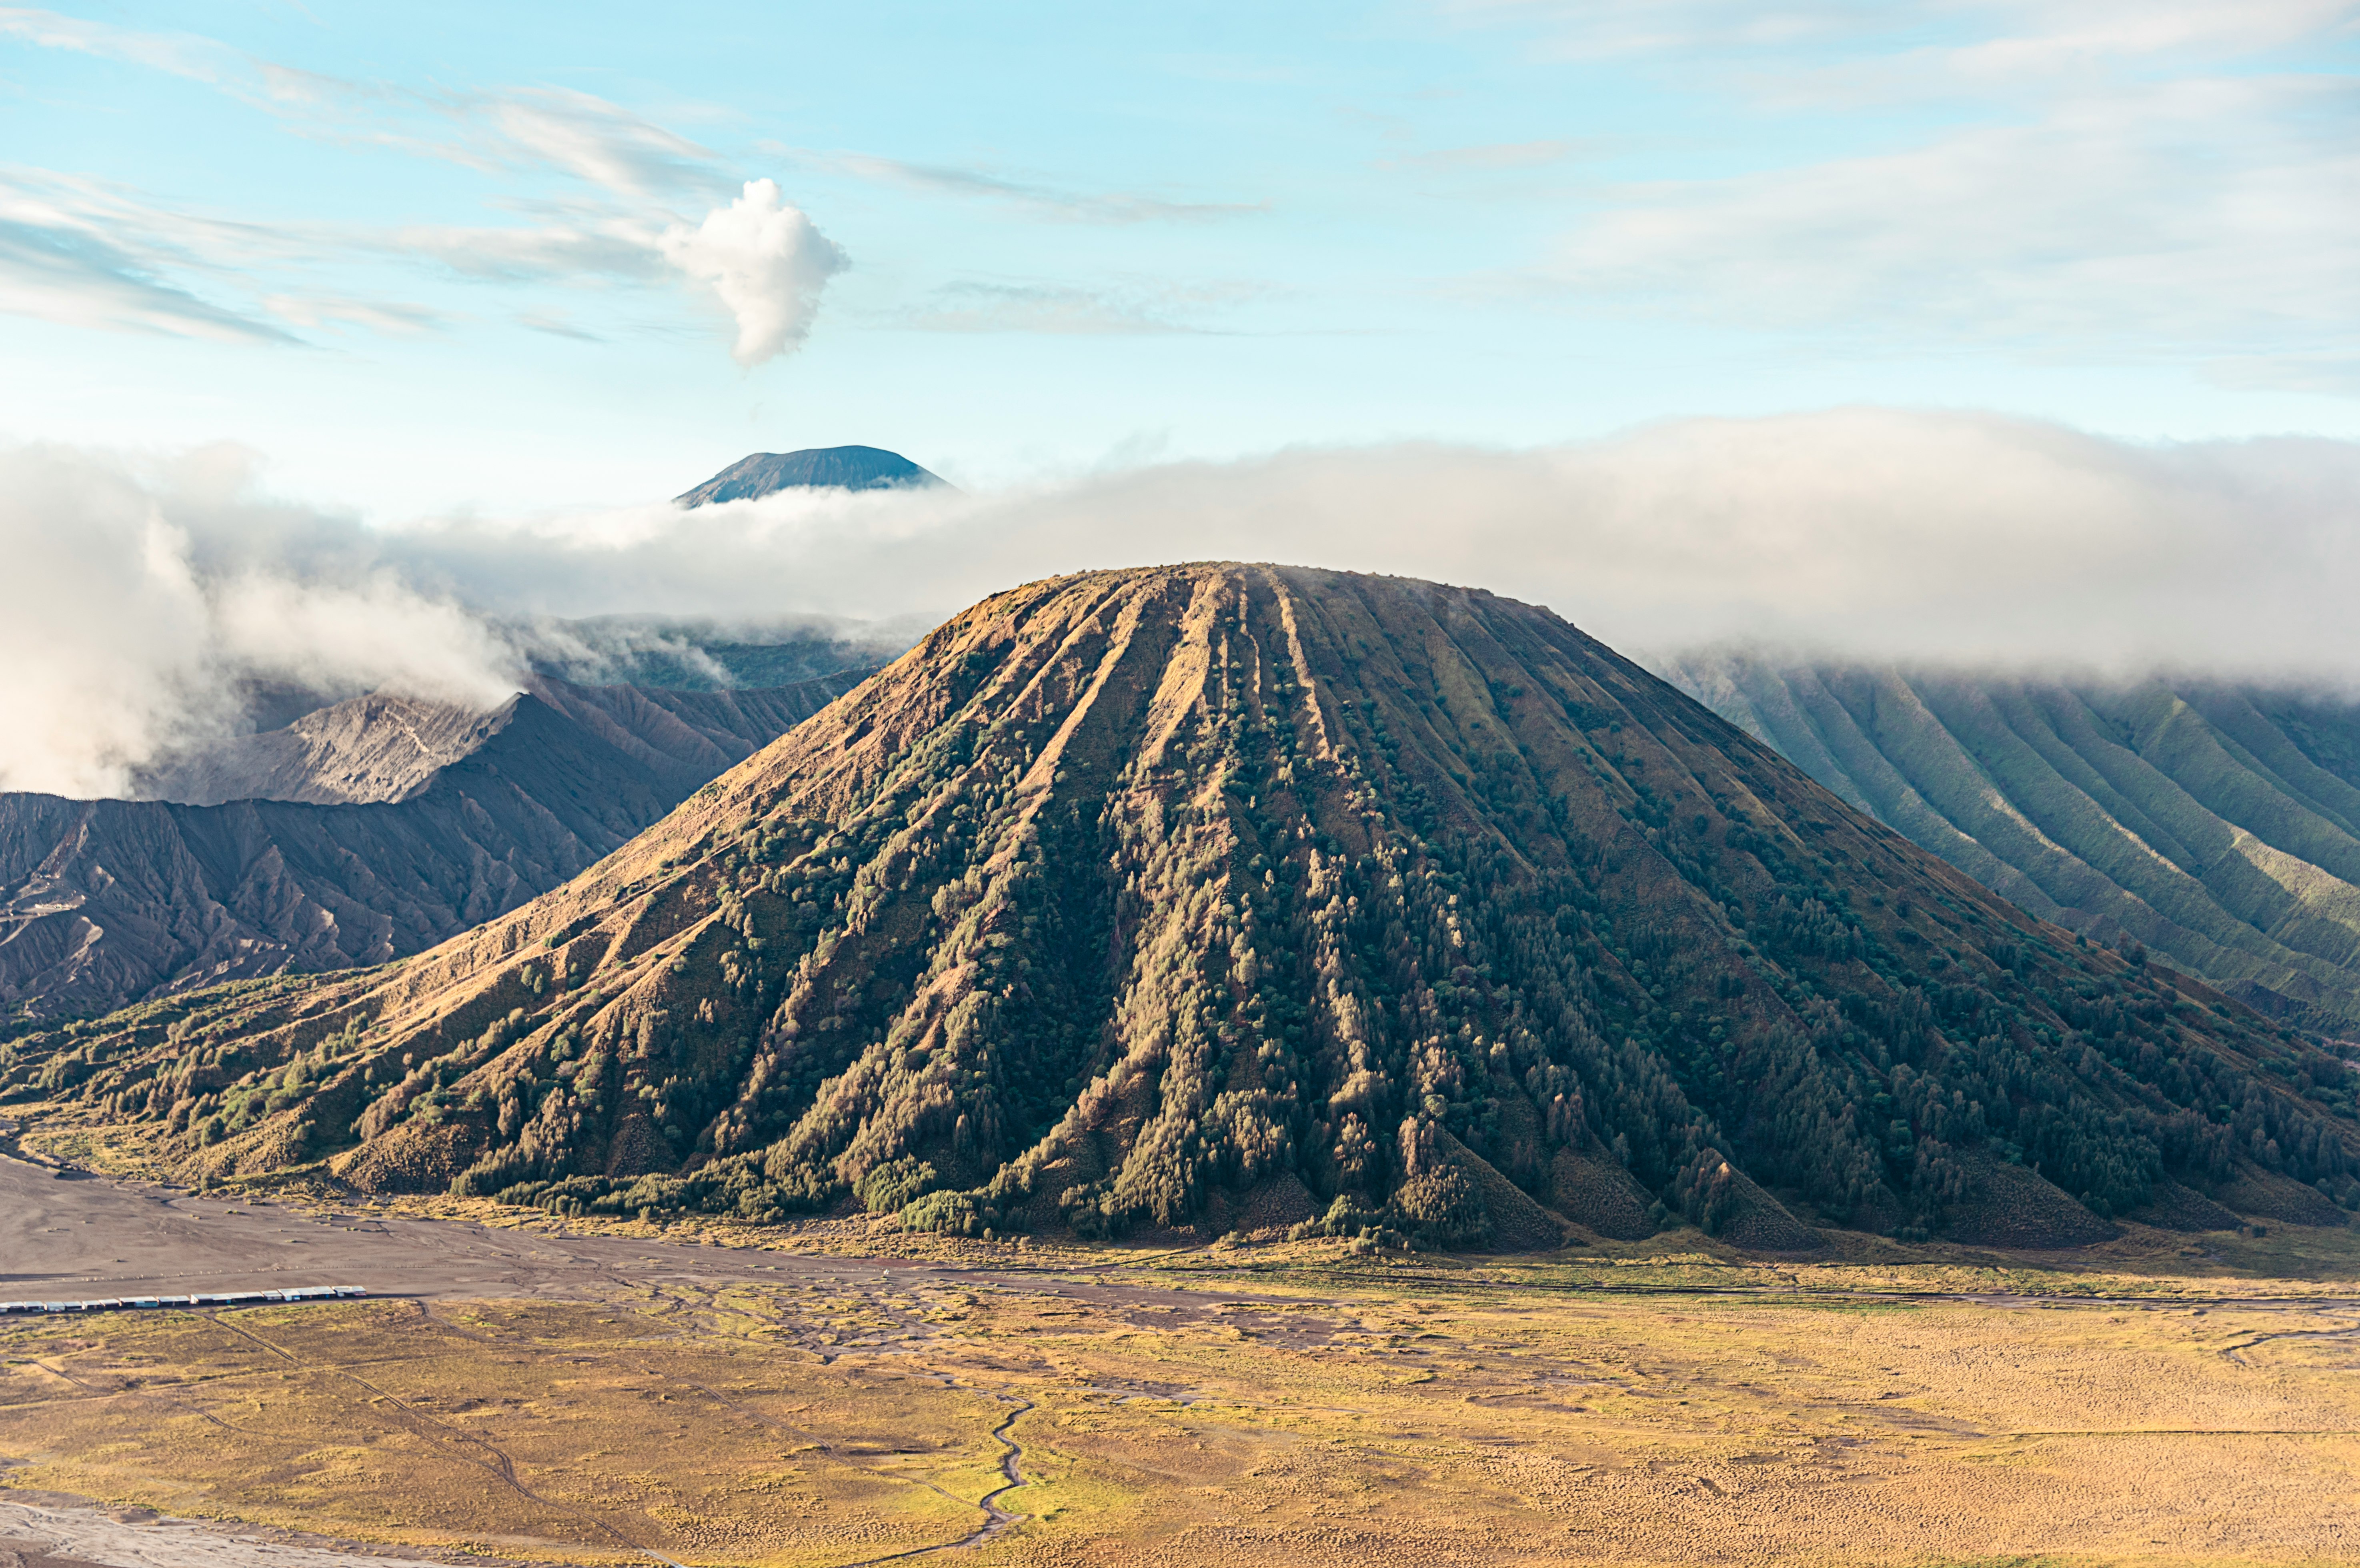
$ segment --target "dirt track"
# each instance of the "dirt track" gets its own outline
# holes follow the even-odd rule
[[[0,1498],[0,1568],[383,1568],[389,1552],[333,1550],[271,1540],[268,1532],[153,1515],[147,1510],[106,1509]]]
[[[378,1295],[425,1300],[590,1300],[651,1287],[707,1290],[729,1282],[826,1284],[869,1296],[922,1281],[997,1287],[1111,1305],[1151,1303],[1171,1322],[1185,1323],[1221,1307],[1219,1281],[1196,1290],[1105,1282],[1099,1268],[964,1268],[942,1262],[841,1257],[487,1226],[448,1220],[410,1219],[340,1207],[322,1219],[280,1205],[218,1198],[75,1172],[60,1178],[50,1169],[0,1156],[0,1300],[73,1300],[351,1284]]]
[[[1128,1301],[1166,1304],[1192,1316],[1219,1304],[1221,1275],[1195,1289],[1109,1283],[1103,1275],[1143,1259],[1042,1266],[1012,1262],[987,1267],[691,1245],[657,1239],[554,1234],[337,1208],[321,1219],[293,1209],[53,1170],[0,1155],[0,1300],[58,1300],[355,1283],[373,1293],[430,1300],[588,1299],[626,1286],[821,1280],[865,1290],[922,1279],[985,1284],[1114,1304]],[[1389,1269],[1368,1284],[1519,1295],[1542,1292],[1943,1301],[1984,1305],[2136,1306],[2151,1301],[2094,1295],[2020,1297],[2006,1292],[1653,1284],[1544,1285],[1420,1269]],[[2175,1290],[2176,1303],[2315,1309],[2322,1298]],[[1243,1262],[1227,1273],[1238,1284],[1264,1270]],[[1257,1299],[1313,1301],[1291,1290],[1284,1299],[1257,1287]],[[2325,1299],[2349,1301],[2341,1289]]]

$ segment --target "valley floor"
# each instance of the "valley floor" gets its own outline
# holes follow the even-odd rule
[[[854,1256],[915,1242],[849,1230],[727,1247],[654,1233],[585,1235],[484,1206],[473,1222],[313,1200],[204,1197],[0,1160],[0,1298],[71,1299],[319,1283],[366,1285],[369,1301],[0,1320],[0,1562],[337,1568],[362,1552],[534,1561],[820,1565],[925,1560],[941,1547],[976,1563],[2300,1563],[2360,1561],[2360,1291],[2341,1234],[2285,1253],[2287,1271],[2095,1259],[2077,1269],[2026,1259],[1765,1264],[1668,1246],[1544,1259],[1377,1263],[1296,1247],[1114,1251],[935,1246],[926,1257]]]

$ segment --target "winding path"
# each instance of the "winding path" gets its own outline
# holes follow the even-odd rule
[[[990,1433],[1008,1449],[1000,1465],[1006,1484],[986,1494],[978,1502],[989,1517],[984,1526],[957,1544],[963,1546],[978,1545],[1002,1532],[1027,1517],[1001,1508],[996,1500],[1008,1493],[1029,1485],[1020,1471],[1023,1450],[1008,1433],[1019,1418],[1035,1408],[1032,1402],[1011,1396],[1000,1396],[1011,1399],[1015,1407]]]
[[[2256,1332],[2236,1344],[2222,1347],[2219,1353],[2222,1357],[2242,1366],[2248,1366],[2242,1353],[2273,1341],[2290,1339],[2327,1339],[2360,1336],[2360,1320],[2335,1328],[2267,1332]],[[2329,1305],[2313,1308],[2316,1316],[2334,1321],[2344,1318],[2352,1309],[2341,1306]]]
[[[845,1564],[842,1568],[874,1568],[878,1564],[906,1561],[940,1552],[978,1546],[991,1540],[1030,1517],[1003,1508],[997,1500],[1010,1492],[1032,1484],[1023,1477],[1021,1468],[1023,1449],[1009,1433],[1018,1419],[1036,1408],[1032,1402],[1013,1396],[997,1395],[1015,1406],[989,1433],[1006,1447],[1000,1467],[1005,1484],[985,1494],[976,1505],[987,1515],[982,1526],[959,1540],[919,1547]]]

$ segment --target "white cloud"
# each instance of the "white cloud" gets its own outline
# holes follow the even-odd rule
[[[2348,34],[2360,12],[2351,0],[2086,0],[2062,6],[2038,0],[1983,0],[1980,5],[1918,9],[1916,17],[1965,24],[1969,34],[1953,41],[1918,45],[1903,52],[1904,62],[1940,68],[1960,82],[2023,90],[2121,65],[2149,66],[2176,58],[2210,71],[2233,60]],[[1987,29],[1978,37],[1972,30],[1978,21]]]
[[[324,691],[381,690],[486,709],[515,691],[522,670],[513,650],[481,617],[451,602],[427,598],[389,572],[374,573],[352,584],[305,581],[268,572],[256,572],[206,586],[219,659],[233,668]]]
[[[115,60],[204,82],[303,135],[455,162],[487,171],[552,171],[591,190],[519,203],[543,221],[523,224],[360,227],[309,222],[226,223],[196,217],[130,192],[37,169],[0,172],[0,310],[77,324],[291,343],[265,314],[311,329],[333,321],[405,334],[437,323],[448,314],[402,301],[356,299],[340,277],[352,262],[391,255],[425,261],[467,280],[511,285],[660,281],[678,271],[709,287],[735,318],[737,360],[748,366],[793,350],[807,334],[823,287],[847,259],[768,179],[746,182],[742,194],[692,223],[666,203],[717,201],[729,187],[715,153],[621,105],[584,93],[551,88],[432,93],[289,69],[202,38],[140,32],[40,11],[0,7],[0,38]],[[210,301],[192,283],[200,276],[224,292],[249,295],[248,309]]]
[[[1208,295],[1230,300],[1237,295],[1167,289],[1115,292],[1055,284],[963,280],[936,287],[912,310],[899,318],[899,324],[923,331],[955,332],[1022,332],[1055,335],[1097,335],[1200,332],[1183,319],[1191,306],[1204,303]]]
[[[279,318],[301,327],[332,330],[340,324],[366,327],[389,335],[414,335],[445,327],[452,319],[444,312],[412,303],[306,295],[268,295],[261,303]]]
[[[615,193],[640,198],[672,191],[712,192],[719,180],[715,154],[614,103],[577,91],[547,87],[461,93],[425,93],[322,74],[263,60],[202,36],[143,31],[33,8],[0,7],[0,38],[128,63],[207,84],[300,130],[483,166],[544,165]]]
[[[376,686],[486,704],[519,678],[513,624],[545,616],[655,614],[770,625],[802,616],[922,624],[1017,583],[1083,569],[1220,558],[1288,561],[1464,583],[1546,605],[1633,656],[1735,638],[1877,658],[2322,679],[2360,690],[2360,623],[2348,609],[2360,581],[2360,443],[2294,440],[2135,445],[2014,418],[1860,408],[1766,419],[1677,421],[1602,441],[1515,452],[1417,444],[1285,452],[1249,462],[1171,463],[1014,491],[806,492],[686,510],[662,501],[587,514],[430,520],[384,529],[257,495],[253,454],[216,447],[165,465],[38,447],[0,452],[0,550],[12,563],[12,615],[0,618],[0,788],[106,793],[147,762],[232,722],[238,682],[263,675],[335,691]]]
[[[606,338],[574,323],[560,315],[545,312],[520,312],[515,318],[519,324],[545,334],[573,341],[586,343],[605,343]]]
[[[1712,172],[1595,184],[1548,259],[1518,275],[1578,308],[1632,309],[1767,328],[1837,329],[1865,343],[1970,343],[2086,359],[2280,355],[2360,344],[2360,91],[2322,61],[2360,29],[2356,0],[1915,0],[1749,5],[1739,0],[1460,0],[1444,9],[1463,21],[1523,28],[1546,53],[1623,57],[1762,130],[1725,136],[1720,153],[1684,148],[1682,166]]]
[[[458,313],[405,299],[358,297],[339,289],[352,262],[399,258],[469,282],[516,287],[653,285],[684,275],[710,288],[736,321],[736,357],[748,365],[792,350],[806,336],[825,281],[849,263],[771,180],[750,181],[740,197],[693,225],[661,209],[622,209],[604,201],[563,207],[547,221],[520,226],[413,225],[385,230],[311,223],[236,223],[177,211],[121,189],[43,170],[0,169],[0,310],[76,325],[282,344],[304,342],[280,323],[310,331],[353,326],[403,336],[446,327]],[[528,311],[537,324],[563,313]]]
[[[296,340],[257,314],[204,295],[235,293],[239,267],[283,251],[279,237],[250,225],[160,211],[115,186],[41,170],[0,167],[0,310],[83,326],[283,344]]]
[[[2360,183],[2359,94],[2342,85],[2266,80],[2178,82],[2070,102],[2039,124],[1973,126],[1907,149],[1719,180],[1624,185],[1566,242],[1546,275],[1578,291],[1650,299],[1669,308],[1769,325],[1849,325],[1868,335],[1904,326],[1972,340],[2041,340],[2048,348],[2106,340],[2133,349],[2256,343],[2360,327],[2360,204],[2346,199]]]
[[[1637,54],[1677,55],[1707,60],[1803,49],[1951,61],[1964,67],[2023,71],[2084,67],[2095,61],[2184,52],[2211,56],[2270,49],[2348,30],[2359,10],[2348,0],[2078,0],[2064,5],[2050,0],[1808,0],[1765,5],[1750,0],[1437,0],[1438,12],[1469,24],[1523,26],[1554,52],[1583,58]]]
[[[711,192],[719,184],[718,161],[712,152],[610,102],[575,92],[540,88],[482,95],[462,101],[462,113],[496,136],[510,155],[542,162],[619,195],[642,198],[675,191]]]
[[[237,721],[241,682],[286,680],[335,691],[382,688],[488,707],[514,690],[518,661],[479,619],[366,564],[368,550],[352,527],[255,499],[246,458],[230,450],[204,452],[143,476],[131,463],[87,452],[37,447],[0,451],[0,557],[9,561],[9,609],[0,619],[0,788],[87,797],[123,794],[141,766],[223,732]]]
[[[738,198],[692,224],[660,208],[618,207],[605,199],[561,207],[547,221],[520,226],[414,225],[387,229],[302,223],[281,224],[232,222],[177,211],[121,189],[42,170],[0,169],[0,310],[77,325],[283,344],[303,342],[279,323],[311,330],[350,325],[402,336],[439,329],[455,313],[405,299],[359,297],[339,287],[353,262],[402,259],[469,282],[525,288],[660,284],[683,275],[710,289],[735,321],[735,357],[748,366],[798,347],[807,333],[827,280],[849,262],[770,180],[748,182]]]
[[[211,301],[158,277],[149,264],[80,224],[34,223],[0,215],[0,310],[79,326],[257,343],[286,343],[294,341],[281,330]]]
[[[978,169],[920,163],[858,152],[820,152],[766,143],[763,149],[793,159],[803,167],[924,193],[1004,202],[1050,219],[1067,222],[1121,224],[1162,221],[1198,221],[1266,212],[1267,203],[1194,202],[1125,191],[1076,191]]]
[[[382,234],[357,237],[356,244],[374,249],[427,259],[462,277],[477,281],[522,284],[606,279],[648,282],[665,277],[660,231],[637,217],[612,215],[526,227],[410,225]]]
[[[0,37],[34,46],[126,61],[191,80],[213,83],[220,82],[235,57],[214,41],[187,35],[146,32],[35,8],[0,7]]]
[[[1851,409],[1769,419],[1680,421],[1597,442],[1511,452],[1432,445],[1294,451],[1240,463],[1175,463],[1024,491],[789,495],[683,512],[664,503],[595,514],[415,525],[387,536],[388,556],[502,610],[576,615],[632,610],[756,616],[814,613],[871,620],[948,613],[1013,583],[1084,568],[1208,558],[1277,560],[1463,582],[1550,605],[1610,643],[1639,650],[1743,636],[1897,657],[2323,673],[2360,681],[2360,623],[2347,610],[2360,579],[2360,445],[2322,440],[2131,445],[2048,424],[1989,416]]]
[[[707,284],[735,319],[738,329],[732,357],[748,368],[799,347],[808,333],[825,283],[849,265],[847,256],[815,228],[803,212],[785,202],[774,180],[748,181],[740,197],[726,207],[713,209],[696,227],[674,223],[658,241],[661,256],[687,277]]]

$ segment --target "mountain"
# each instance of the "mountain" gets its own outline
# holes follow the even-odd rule
[[[144,799],[204,806],[253,799],[327,805],[399,801],[432,786],[442,769],[482,748],[513,719],[514,704],[487,714],[464,707],[375,693],[325,705],[299,715],[283,726],[229,738],[167,761],[139,777],[137,793]]]
[[[2115,1214],[2197,1229],[2250,1215],[2333,1225],[2356,1202],[2355,1075],[2343,1062],[2189,978],[2043,923],[1829,793],[1768,747],[1541,608],[1435,583],[1290,568],[1202,563],[1040,581],[977,604],[574,881],[431,952],[371,971],[183,996],[13,1042],[0,1064],[0,1096],[53,1125],[108,1121],[187,1174],[321,1168],[362,1190],[459,1189],[563,1212],[699,1208],[758,1220],[852,1205],[938,1230],[1307,1227],[1440,1246],[1552,1247],[1575,1225],[1628,1237],[1679,1218],[1748,1247],[1809,1249],[1822,1225],[1981,1242],[2061,1246],[2110,1235]]]
[[[2360,1036],[2360,703],[2318,691],[2179,680],[2112,684],[1980,671],[1795,660],[1721,648],[1663,660],[1659,672],[1721,714],[1776,747],[1824,786],[2036,914],[2112,946],[2144,945],[2271,1018],[2331,1036]]]
[[[694,694],[542,681],[491,714],[380,696],[352,699],[185,760],[147,780],[150,792],[178,800],[75,800],[27,793],[0,793],[0,1007],[41,1018],[93,1012],[235,978],[346,968],[416,953],[562,884],[657,820],[694,789],[854,685],[866,670],[768,691]]]
[[[755,452],[674,499],[687,508],[715,503],[758,498],[788,488],[841,488],[850,490],[934,487],[946,484],[937,475],[892,452],[858,445],[805,450],[781,454]]]

